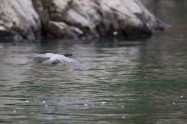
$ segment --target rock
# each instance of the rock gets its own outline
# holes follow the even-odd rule
[[[125,38],[132,38],[150,36],[154,30],[163,30],[165,27],[164,23],[163,23],[152,15],[138,0],[23,0],[1,0],[0,9],[0,30],[1,34],[13,36],[17,40],[23,39],[34,40],[40,36],[41,33],[44,37],[61,38],[79,38],[83,37],[88,38],[94,38],[106,36],[122,36]]]
[[[6,29],[4,26],[0,26],[0,37],[5,37],[10,35],[10,34]]]
[[[72,26],[68,26],[68,25],[62,22],[57,22],[51,21],[50,23],[49,30],[50,32],[49,33],[56,38],[72,38],[76,39],[80,37],[78,36],[80,36],[84,33],[79,29],[77,28]]]
[[[17,35],[17,34],[26,39],[28,39],[32,40],[39,36],[40,24],[40,20],[38,15],[32,5],[32,1],[30,0],[1,0],[0,9],[0,20],[3,21],[3,27],[5,27],[6,31],[4,32],[9,32],[9,35],[12,36]]]
[[[64,22],[70,26],[73,26],[82,31],[83,31],[83,36],[90,37],[88,36],[97,37],[119,35],[124,36],[125,38],[150,36],[154,30],[160,30],[164,28],[163,23],[154,17],[138,0],[130,0],[132,1],[126,0],[83,0],[64,0],[66,1],[58,0],[53,0],[54,1],[50,2],[51,6],[47,8],[50,14],[49,16],[52,21]],[[113,33],[113,32],[117,32],[118,33]]]

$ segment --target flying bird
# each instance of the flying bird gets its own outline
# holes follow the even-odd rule
[[[87,68],[83,65],[78,62],[78,61],[71,58],[69,57],[73,55],[69,53],[58,54],[52,53],[48,53],[40,54],[31,52],[30,55],[33,57],[37,57],[49,59],[43,62],[45,64],[55,64],[62,63],[69,66],[75,68],[73,69],[83,70],[87,70]]]

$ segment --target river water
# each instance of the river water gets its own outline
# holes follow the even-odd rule
[[[145,40],[133,41],[114,40],[108,39],[102,40],[81,42],[64,40],[44,41],[46,43],[0,43],[0,124],[15,124],[19,123],[26,124],[91,124],[186,124],[187,122],[187,33],[186,17],[172,17],[172,20],[162,15],[161,10],[156,14],[174,26],[172,28],[160,33],[155,33],[155,35],[149,39]],[[51,52],[59,53],[67,51],[73,53],[73,57],[89,68],[87,71],[82,71],[74,70],[61,64],[54,66],[49,66],[42,64],[43,59],[31,58],[27,52],[32,51],[40,53]],[[171,7],[168,12],[172,11],[177,13],[175,7]]]

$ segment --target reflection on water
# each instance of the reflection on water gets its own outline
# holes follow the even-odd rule
[[[45,123],[92,124],[172,124],[187,124],[187,106],[187,56],[186,27],[181,28],[172,28],[164,33],[156,34],[152,38],[145,41],[116,41],[110,42],[107,40],[104,42],[91,42],[86,44],[63,40],[59,41],[53,41],[46,43],[0,43],[0,124],[17,123],[22,123],[26,124],[37,123]],[[44,60],[28,57],[28,51],[40,52],[38,53],[51,52],[61,53],[63,51],[68,51],[73,53],[73,57],[88,67],[89,71],[80,71],[65,67],[61,64],[54,66],[47,66],[40,63]]]

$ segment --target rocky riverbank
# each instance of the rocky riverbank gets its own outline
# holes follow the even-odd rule
[[[149,36],[156,30],[163,30],[165,27],[164,23],[163,23],[152,15],[138,0],[87,0],[23,0],[1,0],[0,9],[0,38],[10,38],[17,41],[22,39],[33,40],[39,39],[41,35],[42,37],[57,38],[95,38],[107,36],[121,36],[125,38],[142,37]]]

